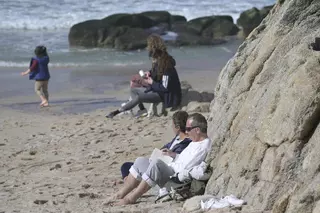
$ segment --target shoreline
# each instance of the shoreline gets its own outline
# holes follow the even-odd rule
[[[109,107],[119,107],[122,103],[127,101],[129,94],[129,83],[131,76],[137,73],[139,69],[148,70],[151,62],[143,52],[144,63],[139,65],[135,64],[130,64],[123,66],[115,66],[106,62],[104,66],[73,67],[63,68],[50,67],[51,78],[49,84],[49,92],[51,101],[53,108],[51,111],[56,114],[73,113],[81,113],[88,112]],[[179,74],[180,81],[187,81],[195,90],[202,91],[213,91],[221,69],[234,54],[240,44],[241,40],[233,40],[230,44],[214,46],[210,48],[199,47],[174,50],[170,52],[175,58],[177,62],[176,68]],[[1,76],[0,83],[0,107],[4,107],[27,112],[41,112],[45,110],[39,110],[38,103],[38,98],[34,92],[34,81],[29,81],[27,77],[22,77],[18,74],[26,69],[21,67],[0,67]]]
[[[87,88],[88,89],[82,87],[77,89],[73,88],[71,91],[61,90],[63,91],[50,92],[51,82],[49,83],[50,101],[50,107],[46,108],[41,108],[38,106],[39,102],[39,98],[34,94],[33,87],[34,83],[31,81],[26,83],[29,91],[25,91],[25,95],[18,95],[10,97],[0,98],[0,109],[4,108],[28,113],[55,114],[54,115],[87,113],[108,108],[114,108],[119,107],[122,103],[127,101],[129,94],[129,82],[119,86],[117,88],[104,90],[96,94],[93,89]],[[194,89],[198,91],[205,91],[212,92],[220,72],[218,71],[196,71],[198,72],[180,74],[180,81],[187,81],[192,87]]]

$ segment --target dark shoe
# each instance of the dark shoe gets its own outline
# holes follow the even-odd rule
[[[121,112],[118,110],[115,111],[113,111],[105,116],[107,118],[112,118]]]

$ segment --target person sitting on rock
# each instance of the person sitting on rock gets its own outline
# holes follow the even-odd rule
[[[204,161],[211,148],[211,141],[207,135],[207,122],[204,116],[198,113],[194,113],[188,117],[186,124],[186,132],[192,141],[180,154],[176,156],[173,162],[168,165],[159,159],[150,161],[149,158],[143,157],[137,158],[129,171],[130,173],[127,178],[122,189],[120,189],[118,193],[116,193],[112,200],[117,199],[121,199],[116,205],[122,205],[133,204],[139,198],[153,187],[157,185],[161,188],[170,180],[172,176],[176,176],[178,180],[182,182],[189,179],[189,171],[198,166]],[[110,199],[108,203],[112,202]]]
[[[172,141],[164,145],[161,149],[163,151],[163,155],[166,155],[175,158],[177,154],[179,154],[190,144],[191,140],[186,134],[186,124],[188,116],[188,113],[184,111],[178,111],[173,114],[172,119],[172,126],[175,136],[172,140]],[[129,171],[131,167],[134,163],[132,162],[125,162],[121,167],[121,169],[122,177],[125,181],[130,172]],[[160,196],[167,193],[167,191],[164,187],[164,189],[160,189]]]
[[[175,61],[172,56],[169,55],[163,41],[159,36],[155,35],[150,35],[147,40],[148,45],[147,48],[150,56],[154,62],[152,64],[152,68],[150,72],[146,74],[147,78],[142,80],[147,84],[147,88],[141,87],[131,88],[131,100],[127,102],[124,106],[106,115],[107,118],[112,118],[120,113],[125,111],[130,110],[139,104],[140,110],[141,111],[145,110],[144,106],[139,103],[158,103],[163,102],[165,108],[171,107],[176,108],[180,105],[181,99],[181,86],[178,74],[175,68]]]

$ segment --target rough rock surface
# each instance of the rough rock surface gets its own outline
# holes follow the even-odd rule
[[[221,72],[215,91],[215,97],[211,104],[211,113],[209,117],[209,132],[214,144],[210,155],[213,159],[211,165],[215,171],[207,184],[206,193],[220,197],[233,194],[248,202],[248,207],[255,210],[251,212],[294,213],[318,213],[320,204],[320,128],[319,124],[320,116],[320,52],[309,49],[308,44],[314,41],[314,38],[320,34],[320,0],[285,0],[275,6],[270,13],[262,22],[247,38],[233,58],[228,62]]]

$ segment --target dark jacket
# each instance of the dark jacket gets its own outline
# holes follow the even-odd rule
[[[185,138],[184,140],[174,146],[171,150],[171,151],[176,153],[179,154],[189,145],[192,140],[188,138]],[[166,149],[170,149],[170,148],[172,144],[176,139],[176,136],[172,141],[162,147],[161,149],[168,148]]]
[[[157,92],[160,96],[164,103],[164,107],[168,108],[169,107],[176,107],[180,106],[182,93],[181,92],[181,86],[178,74],[174,66],[175,62],[173,58],[172,57],[173,62],[172,60],[173,65],[172,68],[165,70],[163,74],[162,79],[159,81],[155,80],[155,73],[157,73],[157,65],[155,65],[153,70],[151,72],[151,76],[154,80],[152,85],[149,86],[145,92],[151,92],[149,91]]]
[[[49,57],[48,56],[44,56],[40,58],[36,57],[32,58],[30,62],[30,67],[33,61],[33,60],[37,60],[37,66],[35,70],[31,70],[31,71],[29,74],[29,79],[32,80],[41,81],[45,81],[50,79],[50,75],[48,67],[49,59]]]

